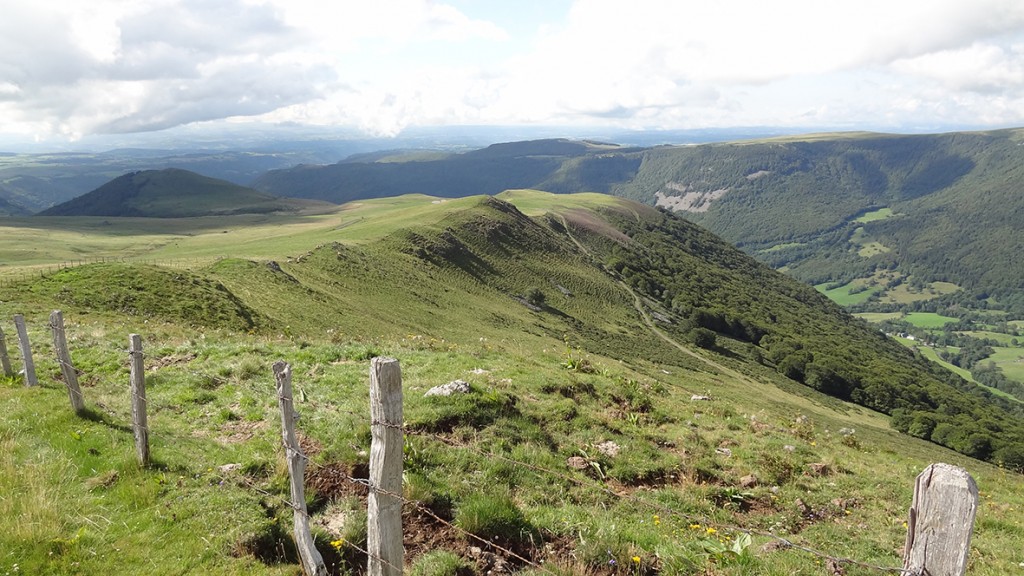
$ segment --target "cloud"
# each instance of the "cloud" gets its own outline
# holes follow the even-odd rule
[[[346,2],[226,0],[211,3],[199,0],[98,0],[85,4],[72,0],[59,0],[43,3],[9,3],[0,24],[0,131],[55,133],[72,137],[95,132],[125,132],[155,130],[197,121],[243,116],[260,116],[282,109],[350,97],[352,83],[347,76],[368,78],[364,44],[379,43],[385,51],[420,42],[459,42],[468,38],[507,39],[502,30],[489,22],[469,18],[450,6],[428,0],[389,0],[381,2]]]
[[[497,9],[489,3],[460,2],[463,10],[437,0],[320,1],[314,0],[49,0],[45,2],[8,2],[0,23],[0,132],[77,135],[99,132],[144,131],[221,118],[354,126],[375,134],[396,134],[409,125],[472,124],[597,124],[636,128],[674,128],[747,125],[842,126],[941,123],[1024,123],[1020,94],[1024,76],[1024,4],[1016,0],[808,0],[689,2],[674,0],[575,0],[565,10]]]
[[[1020,52],[1006,43],[1024,41],[1024,4],[1011,0],[931,0],[822,2],[818,0],[689,2],[670,0],[640,0],[627,4],[610,0],[577,0],[564,24],[537,41],[530,52],[511,63],[503,92],[508,99],[548,120],[577,119],[586,114],[634,127],[659,127],[675,121],[681,126],[793,123],[876,123],[898,99],[921,89],[920,81],[943,81],[946,90],[926,94],[948,114],[966,101],[955,92],[962,90],[1013,90],[1019,85]],[[491,110],[507,118],[514,117],[511,103],[492,105]],[[1024,110],[1003,117],[1003,121],[1024,121]],[[885,87],[875,92],[858,87],[871,82]],[[971,61],[976,58],[981,69],[970,78]],[[857,91],[862,101],[851,100],[850,88]]]

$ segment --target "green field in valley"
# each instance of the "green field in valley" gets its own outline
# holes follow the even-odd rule
[[[904,319],[911,324],[919,328],[932,329],[941,328],[946,324],[952,322],[957,322],[958,318],[955,318],[934,313],[922,312],[912,312],[905,315]]]

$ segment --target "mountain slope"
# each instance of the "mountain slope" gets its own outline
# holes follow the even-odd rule
[[[69,412],[55,359],[38,355],[43,386],[0,385],[0,544],[26,574],[101,573],[130,568],[156,573],[291,574],[297,570],[289,535],[294,510],[283,474],[278,406],[268,366],[281,358],[291,363],[307,468],[307,487],[318,546],[335,573],[356,572],[365,566],[364,489],[371,422],[367,413],[366,360],[381,354],[401,359],[403,379],[404,481],[407,562],[414,573],[440,562],[483,576],[500,559],[515,571],[564,565],[575,574],[817,574],[821,558],[791,547],[763,547],[782,538],[826,554],[886,566],[898,565],[913,477],[932,460],[966,465],[990,499],[980,508],[972,571],[988,576],[1014,570],[1022,516],[1018,475],[921,441],[922,436],[1017,467],[1022,434],[1016,409],[939,376],[930,365],[841,310],[814,290],[766,267],[692,223],[642,204],[602,195],[561,195],[519,191],[450,201],[419,197],[363,202],[305,220],[293,236],[276,238],[273,259],[233,228],[248,217],[219,217],[224,258],[183,271],[192,237],[183,237],[174,266],[109,263],[68,268],[0,286],[0,317],[25,312],[34,340],[46,339],[48,311],[63,308],[89,411],[83,419]],[[150,434],[157,465],[142,469],[134,462],[128,403],[124,341],[129,332],[144,338]],[[467,394],[445,398],[424,395],[429,388],[457,379],[469,383]],[[835,396],[890,410],[910,435],[891,430],[889,418]]]
[[[225,181],[211,178],[180,169],[166,169],[161,171],[150,170],[123,175],[86,194],[40,212],[40,216],[120,216],[177,218],[195,216],[225,214],[264,213],[295,208],[293,203]]]
[[[371,155],[357,161],[353,159],[326,166],[302,166],[269,172],[252,183],[254,188],[280,196],[317,199],[340,203],[361,199],[420,193],[444,197],[459,197],[481,194],[496,194],[508,189],[539,188],[556,192],[607,191],[612,183],[629,177],[638,163],[638,159],[623,157],[623,148],[610,144],[553,139],[495,144],[483,149],[421,160],[422,155],[409,155],[405,161],[390,155],[383,161]]]
[[[959,432],[936,441],[980,459],[993,459],[1015,466],[1024,464],[1024,428],[1015,420],[1024,408],[939,369],[845,312],[812,288],[768,268],[697,226],[649,207],[620,200],[607,205],[581,205],[560,215],[533,220],[503,200],[467,198],[438,216],[437,223],[402,227],[358,248],[337,242],[325,244],[277,268],[226,259],[215,265],[210,273],[248,308],[277,320],[269,326],[306,326],[306,330],[341,329],[345,332],[364,329],[393,334],[434,333],[438,337],[467,339],[493,337],[514,326],[556,338],[562,335],[589,351],[622,360],[638,357],[692,367],[694,363],[648,329],[630,306],[631,296],[615,285],[619,280],[640,296],[666,331],[681,341],[731,340],[743,359],[774,370],[784,386],[805,385],[829,395],[887,413],[905,414],[952,426]],[[460,308],[470,323],[438,331],[435,326]],[[543,314],[535,321],[527,296],[533,289],[544,293]],[[54,281],[64,295],[74,293],[75,275],[63,271]],[[538,196],[520,192],[509,198],[527,203]]]
[[[991,273],[995,261],[1000,269],[1018,270],[1023,241],[1006,226],[1024,207],[1024,197],[1019,193],[1024,155],[1019,131],[914,136],[856,135],[798,139],[654,150],[646,153],[643,167],[630,183],[616,187],[615,193],[675,209],[775,266],[813,283],[848,279],[893,265],[926,281],[945,280],[973,290],[1021,289],[1018,275],[1013,279]],[[860,215],[887,208],[895,217],[859,222]],[[862,237],[876,240],[882,245],[871,253],[860,249],[868,242]]]

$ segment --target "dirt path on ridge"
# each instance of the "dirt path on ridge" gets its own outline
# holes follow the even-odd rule
[[[722,373],[749,384],[756,384],[749,377],[698,353],[683,345],[657,327],[654,321],[647,312],[639,295],[623,281],[613,277],[617,285],[632,297],[634,307],[649,330],[664,341],[682,352],[714,368]],[[595,264],[611,275],[586,246],[573,236],[567,221],[564,216],[558,215],[569,239]]]

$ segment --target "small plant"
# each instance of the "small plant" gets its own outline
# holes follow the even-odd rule
[[[574,350],[567,338],[565,341],[566,349],[562,366],[569,370],[582,373],[594,373],[595,369],[588,359],[584,357],[582,349],[578,347]]]
[[[526,293],[525,298],[528,303],[536,307],[543,307],[546,301],[546,294],[538,288],[534,287],[529,289]]]
[[[813,422],[806,416],[800,413],[794,421],[793,434],[800,439],[811,442],[815,439],[815,430]]]
[[[417,558],[411,568],[411,576],[470,576],[473,572],[472,565],[456,554],[447,550],[433,550]]]
[[[738,510],[744,510],[749,506],[750,500],[754,498],[754,493],[747,491],[743,491],[735,487],[725,487],[720,490],[712,498],[718,506],[732,508]]]
[[[750,533],[741,533],[730,539],[726,537],[714,538],[718,531],[714,528],[708,527],[705,531],[709,537],[700,539],[698,543],[709,560],[719,564],[741,563],[745,564],[751,562],[754,558],[750,550],[752,539]]]
[[[475,493],[468,496],[458,504],[455,516],[455,525],[461,529],[485,540],[498,540],[509,545],[526,544],[539,541],[539,534],[508,495],[498,494]]]

